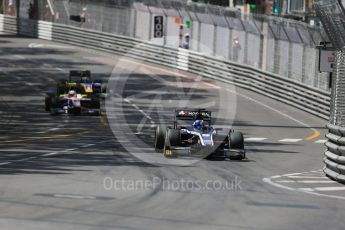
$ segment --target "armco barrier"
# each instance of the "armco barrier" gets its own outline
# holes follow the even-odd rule
[[[328,141],[326,142],[327,150],[325,153],[324,163],[326,164],[324,171],[328,176],[340,182],[345,183],[345,128],[329,124],[327,125],[329,132],[327,135]]]
[[[126,56],[165,66],[182,70],[220,81],[230,83],[243,88],[248,89],[298,108],[325,119],[329,119],[330,92],[324,91],[313,87],[307,86],[299,82],[253,68],[253,67],[219,59],[188,50],[171,48],[141,41],[137,39],[106,33],[58,24],[53,24],[48,22],[28,20],[20,20],[19,27],[19,34],[34,37],[56,41],[64,43]],[[14,24],[11,17],[11,23],[4,17],[4,27]]]
[[[11,34],[16,34],[17,32],[17,21],[15,17],[9,16],[5,16],[0,14],[0,31]]]

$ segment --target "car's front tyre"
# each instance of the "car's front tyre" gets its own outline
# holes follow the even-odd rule
[[[163,127],[159,125],[159,126],[156,127],[155,134],[155,141],[154,145],[155,149],[159,149],[160,150],[164,148],[165,142],[166,128]]]

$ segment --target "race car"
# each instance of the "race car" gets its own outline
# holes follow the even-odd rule
[[[45,110],[50,111],[52,115],[61,114],[85,114],[100,115],[100,94],[102,91],[101,87],[101,82],[94,82],[90,80],[90,71],[71,71],[69,81],[61,80],[57,85],[57,90],[56,94],[48,93],[45,98]],[[76,81],[72,81],[72,77],[77,76],[81,77]]]
[[[104,91],[105,93],[105,89],[106,88],[102,87],[102,80],[92,80],[91,77],[91,71],[88,70],[84,71],[75,70],[71,70],[69,74],[69,80],[61,80],[58,85],[58,95],[60,92],[65,93],[68,88],[72,86],[79,89],[77,91],[84,95],[101,96]],[[74,78],[78,78],[75,81]]]
[[[212,119],[211,112],[203,109],[197,110],[175,110],[174,123],[173,127],[157,126],[155,133],[155,148],[158,150],[163,150],[164,156],[169,158],[174,157],[194,157],[209,158],[214,156],[228,158],[232,160],[241,160],[246,158],[243,134],[234,130],[226,131],[222,129],[217,129],[212,127]],[[189,121],[192,123],[186,126],[178,124],[182,120]]]

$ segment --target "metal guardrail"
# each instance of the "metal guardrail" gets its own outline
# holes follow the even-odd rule
[[[43,38],[77,46],[126,56],[161,65],[186,71],[223,82],[230,83],[243,88],[248,89],[308,112],[325,119],[329,119],[330,92],[324,91],[278,75],[262,71],[249,66],[219,59],[188,50],[171,48],[141,41],[137,39],[91,30],[58,24],[54,24],[46,22],[29,20],[21,20],[19,24],[20,34],[28,36]]]
[[[340,182],[345,183],[345,128],[339,126],[328,124],[329,133],[325,136],[329,139],[326,143],[327,150],[325,153],[324,163],[327,165],[324,168],[324,172],[331,178]]]
[[[17,22],[16,17],[9,16],[5,16],[0,14],[0,23],[2,31],[6,33],[15,34],[17,33]]]

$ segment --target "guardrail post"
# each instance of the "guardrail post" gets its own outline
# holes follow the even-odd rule
[[[20,33],[20,1],[22,0],[16,0],[16,18],[17,32],[18,36]]]
[[[262,70],[266,71],[267,63],[267,52],[268,34],[268,23],[264,20],[262,21],[261,32],[261,50],[260,65],[259,65]]]

